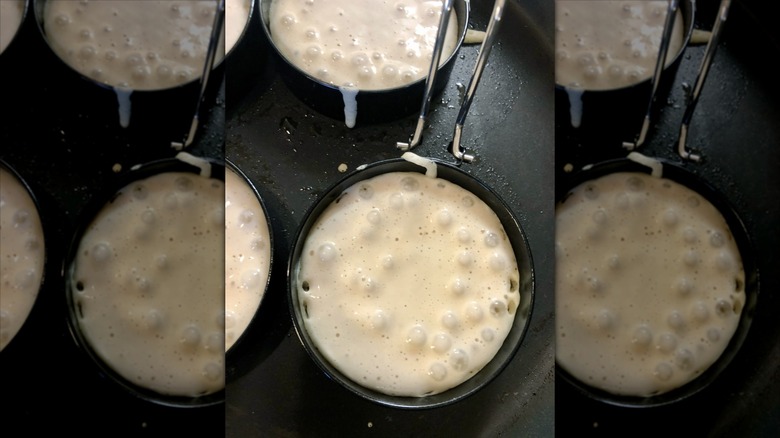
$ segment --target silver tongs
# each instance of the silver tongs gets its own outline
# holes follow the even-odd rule
[[[651,79],[651,91],[650,98],[640,132],[634,141],[623,142],[623,147],[629,150],[633,150],[639,148],[644,142],[651,123],[651,113],[665,63],[677,12],[679,8],[679,0],[670,0],[668,7],[661,41],[653,75]]]
[[[721,0],[718,16],[713,28],[706,50],[705,54],[699,69],[693,91],[687,104],[681,125],[677,145],[677,152],[681,158],[697,162],[701,159],[701,155],[688,149],[686,144],[688,129],[718,44],[723,24],[727,18],[731,0]],[[650,124],[651,112],[661,74],[663,70],[678,6],[678,0],[670,0],[664,27],[664,31],[652,80],[652,88],[647,110],[640,133],[634,142],[624,142],[623,146],[630,151],[639,147],[644,143]]]
[[[191,145],[194,140],[199,123],[199,115],[201,103],[204,98],[209,78],[213,68],[221,36],[222,38],[225,16],[225,0],[219,0],[215,15],[205,60],[203,72],[200,79],[200,90],[193,118],[189,130],[184,136],[182,142],[174,141],[171,142],[171,147],[177,150],[181,150]]]
[[[698,72],[692,94],[686,108],[681,125],[678,140],[678,146],[677,151],[681,158],[697,162],[701,159],[701,155],[692,151],[687,148],[687,138],[688,128],[711,64],[719,41],[723,23],[727,20],[728,12],[731,4],[731,0],[722,0],[719,7],[718,16],[714,25],[706,50],[705,54]]]
[[[452,141],[449,147],[450,152],[459,161],[472,162],[476,156],[467,153],[466,149],[461,144],[463,126],[494,42],[505,5],[505,0],[496,0],[494,6],[484,39],[481,45],[475,67],[471,77],[457,118]],[[432,61],[426,81],[426,86],[420,115],[413,135],[409,143],[397,142],[396,146],[402,150],[407,151],[422,143],[422,134],[433,94],[433,86],[437,72],[448,21],[452,6],[453,0],[444,0],[439,28],[433,54]]]

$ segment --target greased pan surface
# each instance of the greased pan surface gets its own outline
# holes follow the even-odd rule
[[[267,433],[294,436],[364,436],[495,436],[499,434],[552,436],[554,359],[553,354],[553,222],[554,196],[552,184],[553,156],[553,1],[526,2],[509,1],[496,40],[464,128],[464,145],[477,155],[477,163],[462,165],[462,170],[487,184],[509,205],[527,236],[534,263],[536,291],[532,316],[521,347],[504,370],[481,390],[460,401],[437,409],[405,410],[383,406],[363,399],[327,377],[310,358],[293,329],[287,303],[287,271],[276,263],[266,303],[267,319],[252,330],[247,341],[253,340],[256,351],[228,364],[228,381],[226,389],[226,436],[235,437]],[[267,73],[241,101],[227,101],[227,158],[239,164],[256,184],[268,206],[275,233],[275,260],[288,260],[293,241],[307,211],[334,184],[345,176],[337,170],[342,163],[349,173],[358,166],[401,156],[394,143],[407,140],[413,131],[417,114],[388,122],[357,126],[352,130],[304,105],[287,86],[271,55]],[[442,94],[434,100],[423,142],[414,153],[452,163],[447,148],[459,107],[457,82],[466,83],[474,67],[478,46],[463,46]],[[472,28],[485,30],[492,2],[472,2]]]

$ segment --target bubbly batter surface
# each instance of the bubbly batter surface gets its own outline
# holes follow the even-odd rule
[[[655,0],[649,1],[636,0],[628,1],[598,0],[556,0],[556,83],[573,89],[602,90],[620,88],[638,83],[651,77],[656,63],[668,6],[668,2]],[[678,10],[666,60],[667,66],[682,49],[684,39],[682,13]]]
[[[265,291],[268,280],[271,258],[270,231],[263,208],[251,187],[239,176],[229,170],[226,174],[225,189],[225,252],[226,260],[225,303],[225,319],[226,351],[230,348],[246,329],[257,311]]]
[[[116,87],[137,90],[149,90],[169,88],[198,79],[202,74],[217,5],[215,0],[48,0],[44,15],[44,28],[50,45],[57,55],[78,72],[94,80]]]
[[[616,173],[579,185],[556,210],[556,286],[557,362],[577,379],[591,386],[619,395],[648,396],[664,393],[687,383],[698,376],[718,359],[736,330],[745,300],[745,275],[740,254],[728,225],[715,207],[700,195],[671,180],[638,173]]]
[[[377,0],[352,1],[348,0],[273,0],[270,9],[270,31],[275,44],[286,59],[313,77],[340,87],[344,86],[364,90],[386,89],[398,87],[415,81],[427,75],[441,15],[442,2],[435,0],[405,0],[400,2]],[[442,63],[454,52],[458,38],[456,13],[452,10],[441,58]]]
[[[4,349],[21,328],[31,311],[40,288],[43,275],[45,252],[43,230],[37,208],[25,186],[12,174],[0,165],[0,240],[2,244],[0,250],[0,350]]]
[[[356,383],[387,394],[405,396],[421,396],[440,393],[469,379],[493,358],[511,329],[520,300],[518,267],[512,247],[497,216],[484,202],[469,192],[445,180],[414,173],[388,173],[355,184],[323,212],[307,236],[300,262],[297,289],[304,316],[304,324],[315,345],[328,361]]]
[[[225,322],[224,317],[224,237],[224,185],[221,181],[188,173],[163,173],[130,184],[98,214],[82,237],[75,262],[71,269],[73,298],[76,304],[78,325],[90,345],[105,362],[128,381],[162,394],[195,396],[216,392],[224,387]]]

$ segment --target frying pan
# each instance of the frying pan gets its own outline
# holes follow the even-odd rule
[[[778,402],[776,374],[780,363],[777,359],[777,328],[772,315],[777,311],[778,302],[771,291],[778,280],[775,268],[778,259],[772,254],[779,238],[773,225],[780,217],[780,209],[762,199],[777,198],[777,175],[768,170],[779,162],[776,149],[780,136],[777,126],[770,121],[780,116],[780,97],[772,80],[761,70],[758,58],[749,57],[745,53],[778,53],[778,46],[766,15],[768,6],[745,2],[734,2],[721,44],[691,127],[690,139],[693,147],[705,154],[702,164],[682,163],[675,150],[679,127],[683,116],[685,93],[683,83],[695,76],[704,51],[704,47],[689,47],[669,96],[669,103],[662,107],[655,130],[642,149],[642,153],[660,158],[664,163],[679,166],[686,170],[685,182],[703,180],[742,218],[746,235],[751,237],[753,247],[752,256],[756,269],[761,272],[761,293],[754,308],[750,330],[728,366],[704,388],[682,400],[649,409],[634,409],[607,403],[587,395],[558,375],[556,390],[557,431],[562,434],[608,435],[634,433],[641,423],[641,434],[669,433],[674,423],[674,433],[705,435],[727,435],[736,433],[758,436],[773,435],[780,427],[775,414],[780,406]],[[594,147],[585,147],[564,139],[556,143],[556,188],[563,193],[575,184],[575,173],[569,173],[567,164],[577,169],[589,164],[615,159],[626,152]],[[698,2],[698,10],[705,13],[698,19],[710,25],[717,9],[717,2]],[[739,144],[750,144],[750,152],[734,147]],[[728,213],[729,207],[723,207],[720,211]]]

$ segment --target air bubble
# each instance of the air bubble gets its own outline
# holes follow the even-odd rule
[[[670,333],[664,333],[658,338],[657,348],[661,351],[665,353],[670,353],[676,348],[677,344],[677,340],[676,336]]]
[[[504,255],[498,252],[492,254],[489,261],[489,265],[492,270],[500,272],[505,269],[507,265],[507,261]]]
[[[392,255],[387,255],[382,258],[382,266],[386,269],[392,269],[395,265],[394,259]]]
[[[306,59],[309,60],[313,60],[319,57],[322,53],[322,49],[318,46],[310,46],[306,51]]]
[[[500,243],[500,239],[498,235],[496,233],[490,232],[485,235],[484,242],[486,246],[492,248],[496,247]]]
[[[192,179],[188,177],[184,176],[179,176],[174,182],[175,189],[181,192],[188,192],[192,191],[194,187],[194,183]]]
[[[721,299],[716,302],[715,307],[716,314],[721,317],[725,317],[729,315],[732,311],[732,307],[727,300]]]
[[[112,250],[109,244],[104,242],[102,242],[93,246],[92,251],[92,260],[98,263],[104,263],[110,259],[112,254]]]
[[[170,67],[166,65],[161,65],[156,68],[157,75],[164,79],[169,77],[172,75],[172,71]]]
[[[363,53],[357,53],[352,56],[351,63],[356,66],[361,66],[366,65],[369,61],[367,56]]]
[[[96,50],[93,46],[89,45],[86,45],[81,48],[79,52],[79,56],[83,59],[87,59],[87,60],[92,58],[97,54]]]
[[[338,253],[334,243],[328,242],[321,245],[318,249],[317,253],[319,258],[321,262],[325,263],[333,261],[337,257]]]
[[[180,341],[185,346],[193,348],[197,346],[200,342],[201,338],[201,334],[199,329],[194,325],[190,325],[185,327],[181,334]]]
[[[382,215],[378,209],[374,208],[367,214],[366,218],[369,223],[376,225],[380,223],[382,219]]]
[[[693,366],[694,357],[692,352],[686,348],[678,349],[675,355],[675,364],[682,370],[690,370]]]
[[[383,67],[382,72],[383,76],[389,79],[393,78],[398,75],[398,71],[396,67],[391,65],[387,65]]]
[[[593,79],[601,75],[602,71],[601,67],[597,66],[590,66],[586,67],[584,72],[584,76],[588,78]]]
[[[495,333],[493,329],[489,328],[484,328],[481,332],[481,336],[484,341],[489,342],[493,341],[495,337]]]
[[[144,316],[144,322],[147,329],[152,331],[156,331],[160,329],[163,325],[163,316],[161,311],[157,309],[150,309]]]
[[[206,379],[212,381],[218,381],[225,376],[221,366],[214,362],[210,362],[204,366],[203,370],[203,374]]]
[[[474,259],[473,255],[470,251],[466,250],[459,253],[457,257],[457,260],[460,265],[464,267],[468,267],[469,266],[473,263]]]
[[[459,242],[465,244],[469,243],[471,240],[471,236],[469,231],[464,227],[458,230],[457,235]]]
[[[616,318],[613,312],[607,309],[603,309],[598,312],[597,318],[597,323],[600,329],[606,331],[611,331],[615,327],[616,323]]]
[[[705,303],[701,301],[699,301],[694,304],[692,311],[693,316],[696,321],[701,322],[705,322],[709,317],[709,312]]]
[[[290,27],[295,24],[296,20],[294,16],[288,14],[281,17],[281,24],[286,27]]]
[[[716,266],[719,270],[724,271],[729,271],[733,269],[735,264],[734,260],[731,254],[725,251],[721,251],[716,257]]]
[[[721,334],[719,329],[715,328],[711,328],[707,330],[707,339],[711,342],[715,343],[719,341],[721,337]]]
[[[663,216],[663,220],[664,224],[671,227],[677,224],[679,220],[679,216],[676,210],[674,209],[668,209],[664,212]]]
[[[442,381],[446,377],[447,373],[447,368],[442,364],[438,362],[432,364],[429,369],[428,374],[433,380],[438,381]]]
[[[461,349],[453,349],[450,355],[450,362],[453,369],[457,371],[464,371],[468,368],[469,358],[468,354]]]
[[[308,29],[305,33],[306,38],[311,40],[315,40],[319,38],[319,33],[315,30],[317,29]]]
[[[700,263],[700,256],[698,252],[694,250],[689,250],[684,254],[683,259],[684,263],[688,266],[690,267],[694,267]]]
[[[439,225],[445,227],[451,224],[452,222],[452,217],[451,213],[447,210],[445,209],[441,209],[443,210],[440,210],[437,216],[437,221]]]
[[[415,326],[411,328],[407,335],[406,342],[411,345],[418,347],[422,347],[426,343],[427,339],[427,335],[423,327],[419,325],[415,325]]]
[[[603,209],[598,209],[593,213],[592,218],[593,222],[599,225],[604,225],[607,221],[607,214],[605,210]]]
[[[650,345],[653,337],[652,332],[649,327],[645,325],[641,325],[634,330],[633,336],[631,341],[633,345],[644,348]]]
[[[366,80],[371,78],[374,74],[374,68],[370,66],[361,66],[358,70],[358,75],[361,79]]]
[[[156,219],[156,214],[154,209],[150,207],[145,209],[141,215],[141,218],[142,222],[149,225],[154,223]]]
[[[208,335],[205,345],[206,350],[215,353],[220,353],[225,351],[225,341],[224,332],[213,332]]]
[[[71,22],[71,20],[69,16],[65,14],[60,14],[55,17],[55,22],[56,24],[64,27],[65,26],[69,25]]]
[[[626,179],[626,185],[629,190],[636,192],[645,189],[645,182],[640,178],[636,176],[632,176]]]
[[[596,63],[595,59],[591,54],[587,53],[578,56],[577,61],[579,65],[585,67],[593,65]]]
[[[239,228],[244,228],[244,226],[248,225],[253,222],[254,214],[255,213],[248,209],[245,209],[239,213],[238,219],[239,223]]]
[[[134,53],[127,56],[126,61],[127,65],[132,67],[143,63],[143,58],[140,54]]]
[[[374,330],[381,331],[386,329],[388,325],[388,318],[382,309],[378,309],[370,316],[371,325]]]
[[[663,363],[658,364],[655,369],[653,373],[656,378],[661,381],[668,381],[672,377],[673,373],[673,369],[670,364],[665,362],[661,362]]]
[[[710,236],[710,243],[712,247],[718,248],[722,247],[725,243],[725,238],[723,234],[717,231]]]
[[[506,313],[507,309],[505,303],[499,300],[493,300],[490,304],[489,308],[491,314],[495,317],[499,317]]]
[[[609,67],[608,72],[609,76],[614,78],[618,78],[622,77],[624,73],[623,69],[619,66],[615,65]]]
[[[667,318],[667,323],[669,327],[678,332],[683,330],[685,326],[685,321],[682,315],[677,311],[672,311]]]
[[[420,185],[419,181],[415,178],[410,176],[407,176],[402,179],[400,183],[403,190],[409,192],[415,191],[419,190]]]
[[[432,342],[432,349],[436,352],[440,354],[444,354],[450,349],[451,345],[451,340],[448,335],[443,333],[438,333],[434,338]]]
[[[465,312],[467,319],[473,322],[480,322],[483,318],[483,311],[480,305],[476,302],[472,302],[468,304]]]
[[[453,292],[457,295],[462,295],[466,292],[467,288],[467,283],[463,280],[458,278],[454,280],[451,287]]]
[[[683,277],[678,279],[675,286],[676,289],[680,295],[685,296],[689,295],[693,291],[694,287],[694,281],[687,277]]]
[[[442,317],[442,322],[443,326],[450,330],[454,330],[458,328],[459,324],[458,318],[452,311],[446,311]]]

